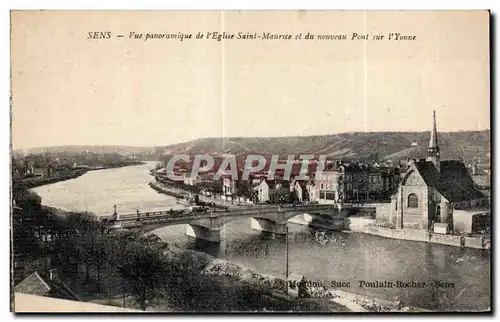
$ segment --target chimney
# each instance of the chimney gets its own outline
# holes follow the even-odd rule
[[[57,281],[59,278],[58,274],[58,270],[56,269],[50,269],[49,272],[49,277],[50,281]]]

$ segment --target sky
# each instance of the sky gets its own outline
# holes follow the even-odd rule
[[[303,136],[358,131],[427,131],[431,129],[432,110],[436,110],[438,131],[481,130],[490,128],[489,35],[489,16],[487,11],[465,12],[366,12],[290,11],[286,12],[204,11],[192,12],[33,11],[11,13],[12,144],[14,149],[34,147],[68,145],[110,145],[161,146],[205,137],[242,136]],[[183,39],[129,39],[129,32],[142,33],[204,33],[218,31],[251,33],[300,34],[346,34],[349,40],[241,40]],[[383,40],[350,40],[353,33],[386,36]],[[396,32],[415,36],[415,40],[387,40],[387,34]],[[111,39],[86,39],[92,31],[111,32]]]

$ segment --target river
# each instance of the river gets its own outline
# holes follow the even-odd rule
[[[349,283],[351,287],[339,287],[343,290],[387,300],[393,300],[399,296],[406,304],[428,309],[449,310],[484,310],[490,308],[490,251],[470,249],[462,250],[455,247],[426,243],[395,240],[358,233],[325,232],[328,238],[319,238],[316,230],[303,226],[289,224],[289,272],[305,276],[309,280],[331,287],[333,281]],[[179,207],[174,198],[159,194],[147,185],[153,179],[147,171],[155,166],[155,161],[143,165],[92,171],[78,178],[32,189],[42,197],[43,204],[68,210],[88,211],[100,215],[110,215],[116,203],[118,213],[131,213],[137,211],[156,211]],[[250,229],[249,218],[228,222],[223,229],[225,240],[218,246],[195,241],[185,235],[185,225],[167,226],[154,232],[164,240],[183,247],[201,250],[211,254],[252,268],[261,273],[281,276],[285,276],[286,243],[283,237],[264,236]],[[398,287],[397,281],[414,282],[406,287]],[[367,282],[361,287],[362,281]]]

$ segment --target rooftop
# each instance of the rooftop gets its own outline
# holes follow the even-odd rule
[[[433,187],[447,199],[452,202],[457,202],[466,200],[479,199],[485,198],[485,195],[477,189],[466,168],[461,161],[454,160],[440,161],[440,172],[435,168],[433,163],[428,161],[420,161],[414,163],[426,184]]]

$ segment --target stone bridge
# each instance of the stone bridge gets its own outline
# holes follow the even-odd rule
[[[189,211],[185,210],[156,212],[121,215],[115,220],[109,221],[116,227],[138,230],[146,232],[170,225],[186,224],[186,235],[212,242],[220,242],[224,237],[221,233],[225,224],[234,220],[245,218],[250,218],[250,229],[278,234],[286,234],[286,229],[287,222],[330,229],[342,229],[345,218],[352,207],[339,208],[335,205],[299,205],[297,206],[254,206],[228,209],[227,211]]]

